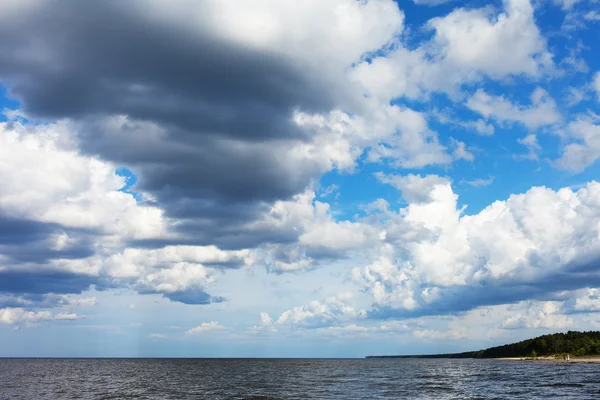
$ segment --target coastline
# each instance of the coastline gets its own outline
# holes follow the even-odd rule
[[[503,358],[492,358],[493,360],[506,361],[512,361],[535,362],[558,363],[575,363],[596,364],[600,364],[600,357],[572,357],[569,361],[559,358],[559,359],[551,357],[537,357],[533,358],[519,357],[505,357]]]

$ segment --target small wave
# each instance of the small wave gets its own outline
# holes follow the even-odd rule
[[[550,387],[583,387],[587,386],[585,384],[575,383],[551,383],[547,384],[544,384],[539,386]]]

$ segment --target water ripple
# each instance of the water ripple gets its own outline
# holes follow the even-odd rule
[[[587,399],[599,398],[600,365],[581,364],[571,365],[543,363],[508,362],[489,360],[454,360],[432,359],[264,360],[174,359],[0,359],[0,399],[149,399],[280,400],[303,399],[517,399],[539,399],[554,398]]]

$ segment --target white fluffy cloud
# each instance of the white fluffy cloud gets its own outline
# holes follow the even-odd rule
[[[376,227],[361,222],[343,221],[336,221],[330,211],[330,204],[323,202],[317,201],[314,191],[308,190],[304,193],[294,196],[290,201],[278,201],[259,220],[254,223],[256,229],[273,229],[283,232],[294,232],[298,240],[290,244],[267,244],[261,247],[254,255],[253,263],[266,263],[273,272],[283,272],[312,269],[319,265],[319,259],[335,259],[344,257],[354,251],[360,250],[377,240],[379,232]]]
[[[580,116],[575,120],[569,123],[565,130],[567,143],[564,147],[562,155],[555,163],[558,167],[574,172],[580,172],[595,162],[600,156],[600,117],[593,115],[588,116]]]
[[[539,303],[532,303],[524,310],[516,313],[507,318],[501,323],[500,327],[504,329],[565,329],[573,326],[574,322],[569,316],[561,313],[561,309],[563,305],[561,302],[548,302]]]
[[[197,326],[186,331],[186,335],[195,335],[208,332],[222,331],[227,329],[226,327],[222,326],[219,322],[213,321],[209,322],[204,322]]]
[[[375,174],[378,180],[384,183],[389,184],[401,191],[403,196],[408,202],[415,203],[426,202],[430,200],[430,196],[435,186],[442,185],[446,185],[450,182],[448,178],[437,176],[439,175],[429,175],[423,176],[410,174],[405,176],[399,175],[386,175],[380,172]]]
[[[366,93],[384,103],[397,97],[419,98],[431,91],[442,91],[452,93],[462,84],[480,80],[483,75],[499,80],[514,75],[538,77],[553,65],[552,56],[546,49],[546,43],[534,21],[534,9],[528,0],[505,0],[503,12],[495,13],[488,8],[466,10],[462,8],[457,9],[448,15],[430,20],[426,25],[435,32],[431,42],[413,50],[408,49],[401,45],[386,55],[358,65],[352,73],[353,78],[362,85]]]
[[[573,8],[577,3],[581,1],[582,0],[554,0],[554,3],[558,5],[560,5],[563,10],[569,10]]]
[[[577,267],[588,273],[590,282],[598,281],[600,277],[586,266],[600,257],[600,184],[593,182],[575,192],[568,188],[555,191],[541,187],[534,187],[524,194],[513,195],[504,201],[497,201],[475,215],[464,215],[462,210],[457,208],[457,198],[449,183],[431,185],[428,197],[420,196],[427,202],[413,202],[396,214],[391,214],[385,226],[388,230],[387,243],[382,245],[379,258],[363,269],[356,268],[352,276],[372,295],[376,306],[404,310],[423,310],[416,313],[439,312],[444,309],[470,308],[477,304],[493,303],[504,296],[517,300],[525,299],[535,294],[520,286],[537,281],[547,281],[549,287],[577,288],[577,274],[571,283],[562,276]],[[394,228],[398,234],[392,234]]]
[[[596,288],[589,289],[584,289],[582,294],[581,294],[574,299],[573,309],[577,311],[583,312],[588,311],[600,311],[600,289]]]
[[[12,2],[0,5],[3,31],[18,10],[25,26],[35,27],[34,38],[48,34],[43,49],[18,44],[30,42],[26,28],[16,27],[22,40],[2,58],[1,77],[25,106],[38,105],[35,114],[60,118],[54,122],[28,122],[19,111],[7,113],[9,121],[0,123],[0,216],[40,226],[41,238],[30,239],[41,255],[38,261],[0,245],[0,272],[15,279],[51,272],[49,281],[77,275],[84,282],[65,290],[76,294],[94,284],[162,295],[174,301],[197,305],[225,300],[205,292],[230,268],[265,266],[272,273],[307,271],[344,260],[356,266],[351,276],[370,300],[364,305],[347,293],[283,309],[277,316],[261,313],[261,327],[270,331],[312,327],[332,333],[353,332],[360,335],[378,328],[356,325],[370,318],[440,314],[554,295],[557,290],[579,289],[584,284],[600,282],[590,263],[600,257],[600,185],[594,182],[577,191],[539,187],[494,203],[475,215],[466,215],[448,177],[388,172],[374,175],[381,182],[400,190],[408,205],[398,210],[383,198],[359,210],[352,219],[339,219],[326,199],[339,186],[331,185],[318,198],[314,191],[322,174],[359,172],[364,164],[377,163],[390,168],[446,167],[457,160],[475,161],[474,148],[427,122],[426,101],[435,100],[438,91],[449,95],[443,101],[459,101],[473,91],[472,85],[494,80],[507,85],[517,81],[539,82],[554,67],[530,0],[504,0],[501,9],[463,7],[427,21],[423,27],[431,36],[416,44],[414,29],[405,29],[404,15],[396,2],[390,0],[208,1],[134,1],[80,10],[104,15],[124,15],[149,31],[169,32],[181,48],[167,45],[172,65],[190,67],[192,79],[172,79],[178,70],[165,67],[165,77],[146,63],[128,58],[138,32],[126,31],[131,40],[94,47],[73,59],[89,61],[83,79],[57,73],[79,64],[67,57],[73,49],[88,49],[75,39],[87,34],[85,24],[72,31],[65,25],[59,39],[50,36],[57,26],[25,23],[37,20],[45,2],[28,2],[21,10]],[[557,106],[547,91],[537,88],[530,96],[530,105],[482,88],[467,96],[467,107],[481,116],[454,123],[484,136],[493,136],[495,126],[519,122],[531,131],[563,121]],[[37,292],[1,296],[0,322],[27,325],[51,320],[72,320],[80,317],[71,311],[96,304],[93,298],[58,298],[50,284],[42,297]],[[498,329],[567,327],[572,319],[565,312],[598,310],[596,288],[553,310],[552,303],[519,304],[518,310],[504,309]],[[581,116],[564,127],[564,152],[556,166],[579,172],[600,158],[600,132],[596,115]],[[38,68],[52,65],[52,94],[60,94],[62,78],[85,94],[68,92],[60,104],[48,100]],[[470,334],[454,325],[451,329],[411,327],[414,336],[422,339],[455,339]],[[114,169],[125,165],[138,173],[141,198],[120,190],[127,182]],[[541,146],[533,132],[518,141],[530,150],[525,156],[535,158]],[[216,321],[202,323],[186,332],[190,335],[228,329]],[[243,65],[214,86],[208,81],[222,77],[223,65]],[[460,181],[475,187],[487,186],[494,178]],[[194,60],[187,57],[199,49],[216,48]],[[441,4],[444,0],[415,0],[417,4]],[[591,85],[600,95],[600,72]],[[195,72],[205,61],[216,61],[204,71]],[[61,313],[38,309],[64,306]],[[234,239],[217,243],[216,234]],[[533,284],[540,281],[545,292],[537,292]],[[580,93],[572,92],[574,100],[583,101]],[[570,9],[574,1],[561,2]],[[33,91],[28,82],[39,82]]]
[[[124,178],[115,174],[116,166],[96,158],[79,155],[68,123],[62,122],[40,125],[27,124],[17,121],[0,122],[0,157],[4,162],[0,164],[0,209],[9,216],[31,219],[42,222],[59,224],[66,227],[96,229],[107,235],[118,235],[123,238],[141,239],[165,236],[167,223],[161,210],[155,207],[139,207],[133,195],[119,191],[125,184]],[[67,246],[70,238],[63,236],[54,245]]]
[[[307,304],[295,307],[282,313],[275,321],[266,313],[261,313],[261,323],[264,328],[272,329],[285,327],[294,328],[317,328],[337,326],[345,326],[348,322],[363,318],[367,315],[364,310],[358,310],[349,304],[353,297],[352,293],[343,293],[330,297],[322,301],[313,301]]]
[[[330,169],[334,166],[343,171],[353,171],[358,157],[362,155],[365,149],[369,148],[367,160],[373,162],[390,161],[395,167],[418,168],[429,165],[448,164],[453,160],[444,146],[439,143],[438,134],[430,129],[424,114],[406,107],[371,104],[372,109],[363,116],[350,116],[346,113],[334,111],[327,115],[310,115],[302,112],[295,115],[296,123],[305,129],[318,131],[313,143],[299,146],[290,153],[290,157],[310,157],[323,163]]]
[[[502,96],[492,96],[488,94],[482,89],[478,89],[476,93],[467,101],[467,107],[488,119],[492,119],[501,124],[504,122],[519,122],[531,129],[535,129],[542,126],[555,124],[560,121],[561,117],[553,100],[544,89],[537,88],[531,95],[531,106],[527,107],[514,104]]]
[[[480,71],[492,77],[502,77],[513,74],[525,74],[533,76],[539,75],[544,67],[551,64],[551,56],[546,49],[546,43],[535,23],[534,16],[534,9],[528,0],[504,0],[504,12],[491,16],[489,10],[483,9],[473,10],[457,9],[447,16],[431,20],[429,24],[435,31],[434,41],[439,47],[446,62],[451,65],[458,66],[474,71]]]
[[[2,308],[0,311],[0,323],[12,325],[35,326],[43,322],[55,320],[67,320],[67,321],[79,319],[79,317],[74,313],[59,313],[55,314],[48,311],[32,311],[21,308]]]

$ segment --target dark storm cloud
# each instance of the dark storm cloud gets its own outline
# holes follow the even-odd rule
[[[8,294],[0,294],[0,308],[13,308],[17,307],[36,308],[51,308],[63,306],[68,306],[71,304],[70,300],[63,295],[51,293],[40,294],[38,293],[24,293],[20,295]]]
[[[55,231],[59,227],[55,224],[51,224],[35,221],[13,218],[0,214],[0,245],[23,244],[29,243],[41,240],[46,238]]]
[[[21,294],[44,294],[48,293],[63,294],[78,294],[88,289],[91,285],[99,283],[99,278],[93,276],[73,273],[64,271],[46,270],[30,270],[26,271],[9,270],[5,271],[0,271],[0,293]]]
[[[161,22],[134,7],[141,3],[116,1],[90,2],[68,0],[42,2],[0,22],[0,78],[30,115],[49,119],[68,118],[74,121],[82,151],[130,168],[140,176],[135,190],[151,193],[168,216],[188,220],[178,226],[199,244],[227,243],[232,248],[252,245],[277,235],[258,233],[249,238],[240,227],[254,219],[273,201],[288,198],[301,191],[324,170],[310,161],[292,163],[283,150],[310,138],[289,121],[294,110],[312,112],[329,110],[342,100],[320,75],[283,56],[218,38],[199,20],[194,28]],[[127,121],[116,125],[110,116],[128,115]]]
[[[314,77],[310,78],[292,62],[275,54],[220,40],[202,28],[202,20],[194,30],[143,18],[144,13],[127,3],[115,1],[91,2],[68,0],[43,2],[32,11],[25,8],[20,16],[3,22],[0,32],[0,38],[3,51],[1,73],[11,86],[11,92],[17,96],[30,113],[51,118],[72,117],[101,113],[112,114],[127,114],[135,118],[160,121],[200,132],[260,139],[285,136],[291,134],[286,118],[293,108],[316,110],[331,106],[330,95]],[[53,64],[42,64],[44,57]]]
[[[53,259],[75,259],[88,257],[94,254],[93,245],[91,239],[95,234],[90,231],[69,229],[56,224],[14,218],[0,215],[0,255],[6,257],[9,264],[15,264],[23,262],[41,264]],[[65,234],[76,238],[76,241],[60,249],[54,249],[49,241],[52,235]]]

